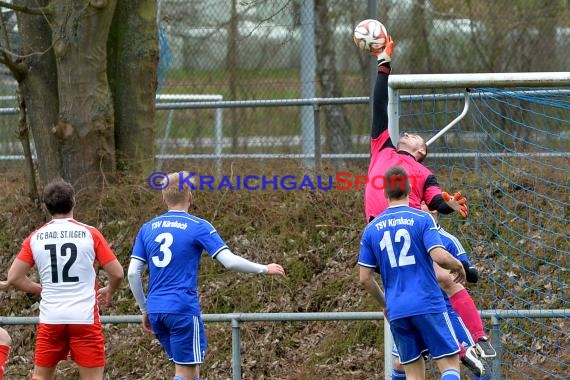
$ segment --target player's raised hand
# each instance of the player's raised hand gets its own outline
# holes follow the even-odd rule
[[[442,196],[445,202],[452,208],[457,212],[464,218],[467,218],[468,214],[467,199],[460,194],[462,193],[458,192],[454,193],[453,196],[446,192],[442,192]]]
[[[378,65],[385,63],[391,62],[392,54],[393,54],[394,42],[391,36],[389,35],[388,34],[387,39],[385,45],[380,51],[372,51],[373,54],[377,56]]]
[[[267,265],[267,269],[268,269],[266,274],[269,275],[276,275],[284,277],[285,276],[285,272],[284,268],[280,265],[275,263],[272,263]]]

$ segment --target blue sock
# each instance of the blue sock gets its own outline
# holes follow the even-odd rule
[[[460,372],[454,369],[449,369],[447,370],[446,370],[442,373],[441,380],[460,380]]]
[[[196,376],[196,378],[195,376],[193,380],[201,380],[200,376]]]
[[[486,375],[482,377],[476,376],[474,376],[474,380],[491,380],[491,375],[489,374]]]
[[[173,379],[174,380],[188,380],[184,377],[179,375],[175,375]]]
[[[393,369],[392,372],[392,380],[404,380],[406,379],[406,375],[405,372],[400,371]]]

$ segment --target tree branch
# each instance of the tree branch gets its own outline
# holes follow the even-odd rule
[[[18,63],[11,58],[12,53],[6,49],[0,46],[0,63],[5,65],[9,70],[13,76],[16,81],[20,82],[24,76],[27,70],[26,66],[22,62]]]
[[[0,1],[0,7],[3,7],[14,10],[14,11],[19,12],[35,15],[44,15],[51,14],[51,11],[49,7],[40,7],[34,8],[26,6],[21,6],[10,3],[8,3],[4,1]]]

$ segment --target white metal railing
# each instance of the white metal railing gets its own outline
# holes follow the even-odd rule
[[[232,380],[241,380],[241,323],[246,322],[306,321],[345,321],[384,320],[384,315],[380,312],[315,312],[311,313],[241,313],[219,314],[202,314],[203,322],[230,322],[232,329]],[[490,318],[492,322],[491,333],[497,354],[493,361],[492,380],[501,380],[501,354],[503,350],[501,339],[501,332],[499,322],[502,319],[527,318],[570,318],[570,309],[536,309],[534,310],[484,310],[479,312],[482,318]],[[142,323],[141,315],[128,315],[108,316],[102,315],[101,319],[102,323]],[[0,316],[0,325],[24,325],[37,324],[39,321],[37,317],[6,317]],[[385,379],[391,379],[392,343],[385,341],[384,350],[385,363],[390,363],[389,367],[385,364]],[[385,332],[388,324],[384,323]]]

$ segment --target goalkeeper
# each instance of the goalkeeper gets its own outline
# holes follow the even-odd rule
[[[443,199],[442,191],[436,178],[430,170],[420,163],[427,157],[427,146],[423,138],[417,135],[404,133],[395,147],[388,132],[388,78],[391,71],[391,60],[393,49],[393,41],[389,35],[386,45],[381,51],[371,51],[377,56],[378,71],[373,98],[373,112],[371,132],[371,154],[368,172],[368,178],[383,178],[382,175],[390,168],[396,166],[403,166],[411,180],[412,190],[410,194],[410,206],[419,210],[422,200],[426,203],[430,210],[434,210],[444,214],[459,212],[463,217],[467,217],[467,207],[465,198],[457,198]],[[372,182],[367,182],[364,197],[366,218],[368,222],[388,208],[388,203],[382,191]]]

